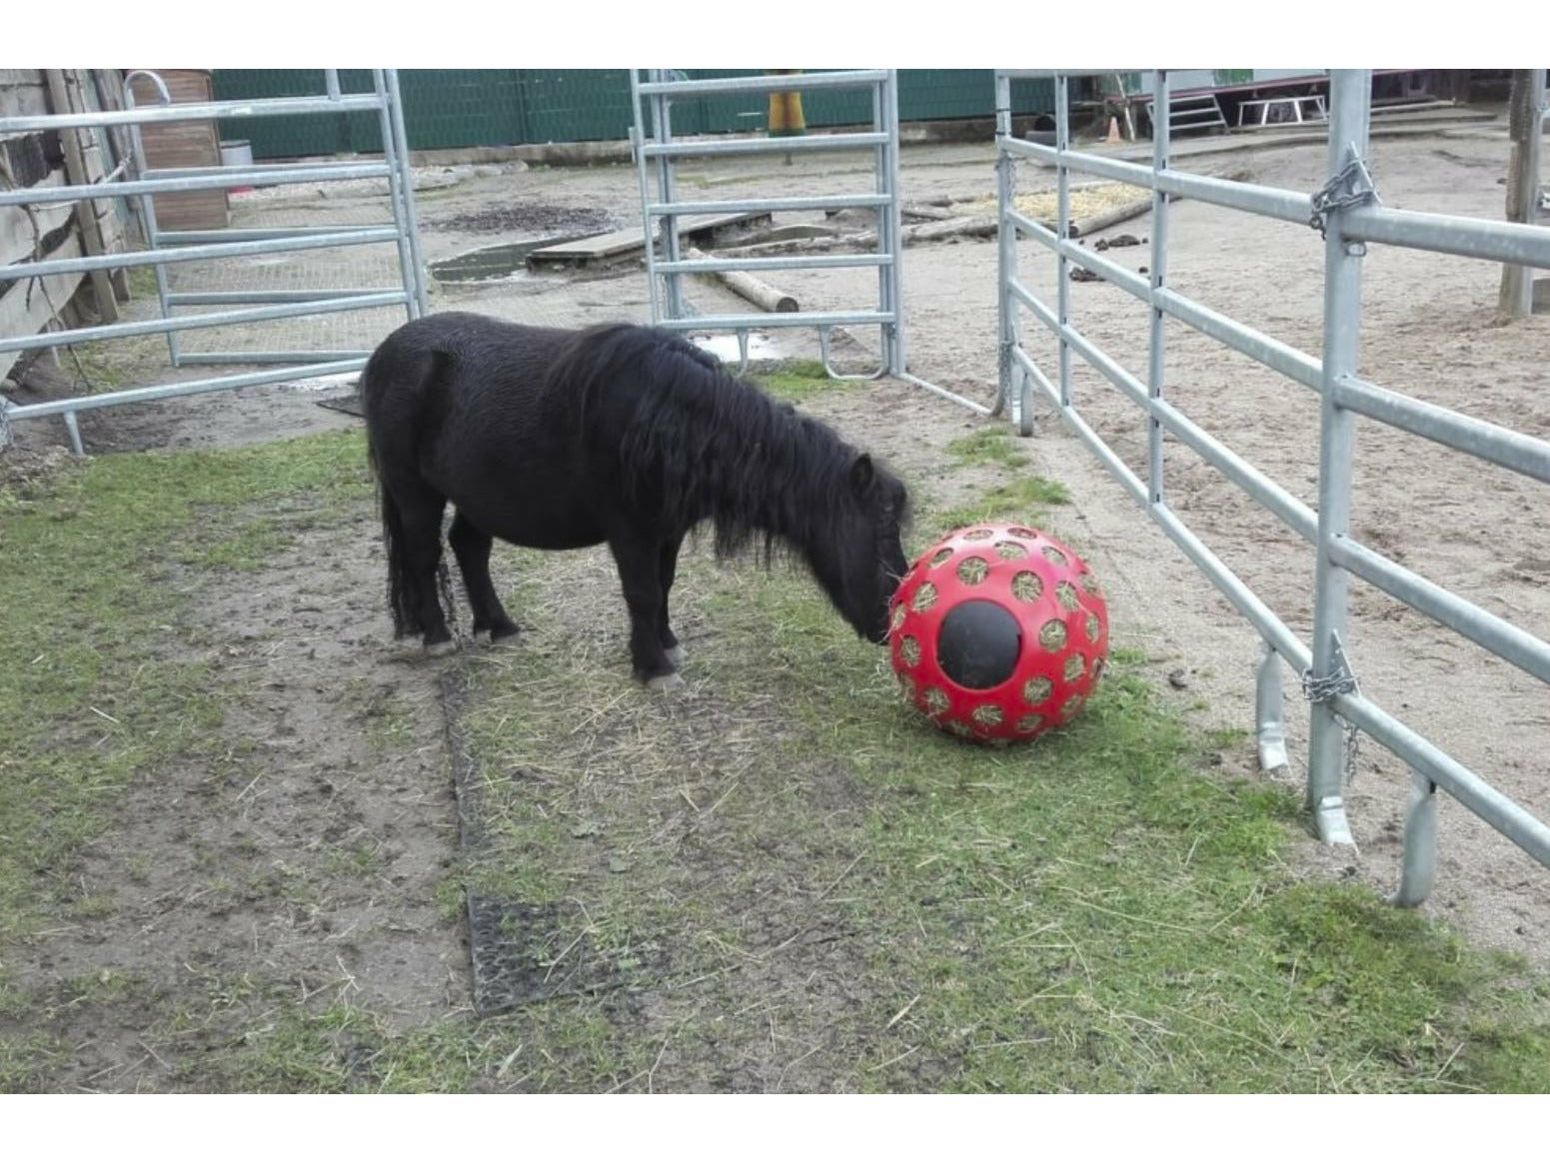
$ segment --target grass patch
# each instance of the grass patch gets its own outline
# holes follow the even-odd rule
[[[469,873],[483,890],[530,902],[575,901],[581,909],[548,948],[584,941],[595,964],[653,946],[667,951],[669,968],[638,972],[634,987],[656,995],[658,1016],[645,1027],[584,1002],[565,1003],[573,1021],[607,1018],[601,1046],[552,1056],[549,1086],[600,1089],[595,1063],[624,1061],[640,1045],[698,1046],[698,1060],[658,1068],[657,1086],[760,1085],[818,1089],[1010,1091],[1356,1091],[1539,1090],[1550,1086],[1550,991],[1511,960],[1470,951],[1445,929],[1350,885],[1298,882],[1284,855],[1303,840],[1297,798],[1277,786],[1208,774],[1210,752],[1249,745],[1241,733],[1196,734],[1146,686],[1137,657],[1118,651],[1101,691],[1078,722],[1026,749],[978,749],[936,732],[902,707],[879,653],[854,639],[804,577],[688,561],[682,577],[714,633],[692,644],[691,687],[678,702],[651,699],[627,685],[622,638],[565,605],[586,582],[537,555],[518,555],[517,577],[549,569],[546,584],[517,603],[535,608],[524,658],[481,664],[482,694],[465,725],[488,778],[492,850]],[[988,497],[973,518],[1017,515],[1034,499],[1057,504],[1064,491],[1035,480]],[[534,1039],[543,1005],[508,1019]],[[778,1058],[761,1073],[748,1060]]]
[[[205,569],[225,569],[250,572],[258,571],[291,541],[290,530],[268,515],[233,515],[227,524],[236,528],[226,536],[193,544],[180,557],[186,564]]]
[[[156,276],[154,268],[149,266],[138,266],[127,269],[127,284],[132,298],[138,298],[154,296],[157,292]]]
[[[858,381],[836,379],[827,375],[820,361],[794,360],[783,364],[775,370],[758,374],[750,378],[768,393],[777,399],[799,406],[814,397],[838,390],[852,389],[857,386]]]
[[[993,521],[1039,523],[1050,506],[1069,502],[1069,493],[1063,484],[1037,476],[1023,476],[992,488],[975,502],[948,508],[934,513],[934,522],[944,529],[955,529],[980,522]]]
[[[50,910],[66,907],[88,916],[102,902],[76,899],[67,877],[72,853],[104,827],[117,791],[169,759],[222,747],[214,733],[223,715],[205,664],[178,660],[171,616],[198,582],[179,579],[182,566],[252,569],[289,541],[276,525],[250,515],[257,507],[299,495],[320,506],[364,499],[369,489],[360,434],[347,432],[221,453],[146,454],[95,459],[55,475],[43,497],[30,499],[0,488],[0,584],[9,612],[0,629],[0,757],[0,942],[28,932]]]
[[[63,1049],[55,1038],[43,1033],[36,1033],[12,1038],[0,1033],[0,1093],[26,1093],[46,1087],[49,1069],[63,1056]]]
[[[592,1007],[568,1000],[531,1014],[525,1023],[506,1018],[475,1024],[457,1020],[440,1021],[413,1031],[392,1032],[380,1017],[363,1008],[339,1001],[313,1012],[275,996],[274,1019],[253,1032],[225,1063],[231,1089],[261,1092],[449,1092],[488,1089],[560,1090],[567,1077],[565,1063],[584,1062],[594,1083],[589,1089],[604,1090],[651,1066],[647,1047],[615,1047],[608,1019]]]
[[[1028,457],[1019,450],[1015,438],[1006,426],[980,428],[968,435],[954,440],[947,445],[947,451],[954,459],[955,465],[997,465],[1009,467],[1021,467],[1029,462]]]
[[[130,385],[137,381],[139,370],[149,363],[162,368],[166,365],[166,353],[160,336],[135,336],[114,340],[104,340],[81,343],[59,352],[60,369],[66,374],[76,378],[82,394],[98,394]]]

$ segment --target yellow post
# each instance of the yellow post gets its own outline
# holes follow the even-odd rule
[[[805,135],[805,123],[800,92],[772,92],[769,98],[769,133],[770,137],[787,136]],[[770,70],[773,75],[786,75],[798,73],[802,70],[778,70]]]

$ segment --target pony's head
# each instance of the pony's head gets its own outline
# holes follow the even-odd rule
[[[901,532],[908,515],[908,493],[903,483],[863,452],[852,459],[829,520],[828,553],[812,555],[813,572],[839,612],[860,635],[879,645],[887,641],[889,603],[908,567],[901,543]]]

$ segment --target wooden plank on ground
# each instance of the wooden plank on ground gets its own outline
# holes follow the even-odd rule
[[[32,259],[37,237],[45,236],[68,221],[74,208],[71,203],[53,203],[34,206],[32,210],[37,219],[37,233],[36,237],[26,208],[19,206],[0,206],[0,266]],[[56,169],[43,181],[35,183],[35,187],[53,187],[65,184],[64,170]]]
[[[638,227],[559,244],[533,251],[528,260],[530,264],[582,264],[614,258],[644,248],[644,231]],[[745,212],[727,214],[682,216],[676,221],[679,238],[692,238],[725,227],[768,219],[769,212]]]
[[[54,309],[63,309],[85,276],[80,271],[46,276],[42,279],[21,279],[11,282],[0,298],[0,336],[33,335],[43,330],[53,315]],[[72,231],[61,244],[46,256],[46,260],[64,260],[80,257],[82,252],[78,234]],[[0,377],[7,373],[22,353],[14,351],[0,352]]]

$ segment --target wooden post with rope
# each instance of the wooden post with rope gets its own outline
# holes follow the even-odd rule
[[[86,160],[83,142],[85,131],[77,129],[64,129],[59,134],[67,177],[72,185],[94,185]],[[77,202],[76,217],[86,256],[98,257],[109,252],[95,200]],[[85,112],[85,102],[72,100],[69,82],[63,69],[44,70],[53,113],[60,115]],[[119,314],[113,281],[106,269],[89,271],[99,319],[103,324],[118,321]]]
[[[1536,222],[1539,197],[1539,167],[1541,120],[1536,107],[1544,95],[1543,70],[1514,70],[1508,112],[1511,149],[1506,195],[1506,220],[1518,223]],[[1521,265],[1503,264],[1496,317],[1502,322],[1532,314],[1532,269]]]

